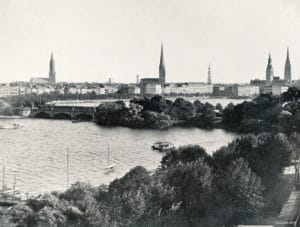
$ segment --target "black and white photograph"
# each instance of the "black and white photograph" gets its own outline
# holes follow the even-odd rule
[[[0,0],[0,227],[300,227],[300,0],[47,0]]]

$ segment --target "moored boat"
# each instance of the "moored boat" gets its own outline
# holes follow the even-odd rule
[[[106,167],[104,171],[106,175],[107,174],[111,172],[115,171],[114,165],[109,165],[111,166]]]
[[[170,150],[174,148],[175,148],[174,144],[173,144],[169,142],[164,142],[161,141],[154,143],[151,148],[154,150],[157,150],[161,152],[165,152]]]
[[[3,167],[3,174],[2,187],[0,190],[0,205],[6,206],[10,206],[19,203],[21,200],[21,193],[20,191],[16,189],[16,177],[12,188],[7,187],[4,180],[5,180],[5,167]]]
[[[8,125],[4,125],[0,126],[0,129],[17,129],[23,127],[23,125],[21,124],[16,123],[12,123]]]
[[[110,152],[109,143],[108,145],[107,160],[107,166],[104,170],[105,175],[106,174],[109,174],[110,172],[114,172],[115,170],[114,164],[110,164]]]
[[[81,119],[76,119],[72,120],[72,123],[78,123],[82,121]]]

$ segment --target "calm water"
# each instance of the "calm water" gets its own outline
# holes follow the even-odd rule
[[[98,185],[102,183],[108,183],[115,178],[123,176],[128,170],[137,165],[143,165],[148,169],[152,169],[159,164],[161,158],[161,154],[151,150],[151,146],[155,141],[165,140],[173,143],[177,146],[189,144],[198,144],[202,146],[210,153],[231,141],[236,136],[234,134],[220,130],[203,130],[195,128],[190,129],[184,128],[174,128],[167,130],[137,130],[120,127],[102,127],[90,122],[83,122],[75,124],[70,121],[64,120],[28,119],[0,119],[0,125],[4,125],[12,122],[24,124],[23,128],[12,130],[0,130],[0,165],[5,165],[6,171],[5,177],[7,185],[10,186],[14,180],[15,173],[17,177],[17,186],[23,193],[28,192],[34,194],[47,191],[58,190],[62,190],[66,188],[66,178],[67,147],[69,150],[69,169],[70,183],[77,181],[88,181],[94,185]],[[117,170],[105,176],[103,169],[107,166],[108,146],[110,151],[110,164],[115,164]]]

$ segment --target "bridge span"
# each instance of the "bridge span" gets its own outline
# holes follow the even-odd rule
[[[85,120],[95,120],[95,114],[97,110],[97,106],[104,102],[108,102],[123,101],[125,105],[129,104],[129,100],[116,100],[109,99],[107,100],[83,100],[77,101],[71,100],[55,101],[47,103],[45,106],[35,107],[31,109],[30,117],[37,118],[62,119]]]
[[[90,107],[70,106],[42,106],[40,107],[33,108],[32,107],[30,116],[34,118],[64,119],[85,120],[95,120],[96,107]]]

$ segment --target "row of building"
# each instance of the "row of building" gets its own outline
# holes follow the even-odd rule
[[[54,84],[42,84],[20,83],[7,83],[3,84],[0,84],[0,98],[11,96],[18,96],[36,94],[36,95],[49,94],[53,93],[63,95],[71,94],[75,95],[80,94],[78,95],[88,94],[105,95],[109,95],[114,94],[120,90],[121,85],[117,84],[86,84],[88,83],[80,84],[81,83],[75,84],[60,83]]]
[[[102,95],[111,95],[118,93],[131,96],[148,95],[165,95],[169,96],[188,95],[203,95],[208,96],[231,97],[235,98],[238,97],[254,97],[260,94],[272,93],[274,95],[279,95],[287,90],[289,86],[274,85],[266,86],[260,86],[248,84],[219,84],[195,83],[166,83],[165,85],[150,83],[142,85],[138,84],[94,84],[85,83],[83,84],[69,84],[65,83],[53,84],[18,84],[12,83],[10,84],[0,84],[0,98],[11,96],[18,96],[34,94],[40,95],[53,93],[63,95],[83,95],[87,94]],[[294,83],[294,85],[300,87],[300,83]]]

